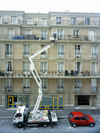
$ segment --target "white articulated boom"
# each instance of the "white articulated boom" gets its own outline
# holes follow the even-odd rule
[[[48,45],[45,47],[36,52],[32,55],[28,57],[30,62],[30,70],[39,88],[38,91],[39,95],[34,108],[33,113],[35,114],[37,111],[39,107],[42,96],[43,95],[42,90],[42,83],[40,78],[36,70],[34,65],[34,61],[32,59],[39,54],[46,50],[52,46],[53,46],[54,40],[54,38],[50,39],[52,40],[52,44]]]

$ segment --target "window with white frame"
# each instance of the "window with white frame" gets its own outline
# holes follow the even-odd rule
[[[57,32],[57,38],[59,39],[63,39],[63,29],[58,29]]]
[[[27,24],[33,24],[33,18],[27,18]]]
[[[13,39],[14,33],[14,28],[8,28],[8,34],[7,35],[8,39]]]
[[[85,18],[85,25],[90,25],[90,18]]]
[[[80,58],[81,56],[81,46],[79,45],[75,45],[75,58]]]
[[[6,47],[5,50],[5,55],[8,56],[12,56],[12,44],[6,44],[5,47]]]
[[[2,16],[0,16],[0,24],[2,24]]]
[[[6,73],[12,72],[12,62],[10,61],[5,61],[5,69]]]
[[[76,24],[76,18],[75,17],[71,17],[71,21],[70,24]]]
[[[11,92],[12,90],[12,79],[5,79],[5,92]]]
[[[81,69],[81,62],[75,62],[75,70],[78,70],[80,73]]]
[[[30,65],[28,61],[23,61],[23,74],[29,75],[30,74],[29,65]]]
[[[42,87],[43,91],[46,91],[47,89],[47,79],[41,79],[42,83]]]
[[[92,57],[94,58],[98,58],[98,46],[97,45],[93,45],[92,48]]]
[[[97,74],[98,72],[98,62],[92,62],[92,69],[91,73],[93,74]]]
[[[56,24],[61,24],[62,22],[62,18],[60,17],[56,17]]]
[[[58,73],[62,75],[63,73],[64,75],[64,62],[58,62]]]
[[[29,92],[30,90],[30,79],[23,79],[23,89],[24,93],[25,91]]]
[[[58,57],[64,57],[64,45],[58,45]]]
[[[93,92],[98,91],[98,80],[96,79],[91,79],[91,91]]]
[[[74,87],[75,91],[81,91],[81,79],[74,79]]]
[[[73,32],[73,36],[79,37],[79,29],[74,29]]]
[[[64,79],[57,79],[57,90],[59,90],[64,91]]]
[[[43,74],[43,75],[47,74],[47,62],[41,62],[40,67],[41,74]]]
[[[11,16],[11,23],[13,24],[17,24],[17,16]]]
[[[46,50],[41,53],[41,57],[46,57],[47,50]],[[46,45],[45,44],[41,44],[41,49],[45,47]]]
[[[30,45],[28,44],[24,44],[23,47],[23,55],[25,56],[30,55]]]
[[[47,18],[41,18],[41,26],[47,26]]]
[[[25,34],[27,35],[31,35],[32,33],[32,31],[30,30],[25,30]]]
[[[43,40],[47,40],[47,30],[41,30],[41,39]]]

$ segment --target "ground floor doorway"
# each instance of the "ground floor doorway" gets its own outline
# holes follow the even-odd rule
[[[90,96],[88,95],[78,95],[78,105],[89,105],[90,103]]]

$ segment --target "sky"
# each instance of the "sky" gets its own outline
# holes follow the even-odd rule
[[[13,11],[11,10],[18,11],[24,11],[26,13],[40,13],[38,12],[42,13],[57,12],[66,12],[64,11],[69,10],[71,12],[89,12],[100,13],[100,0],[0,0],[0,10],[9,10]]]

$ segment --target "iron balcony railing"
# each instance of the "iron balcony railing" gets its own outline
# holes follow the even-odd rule
[[[44,36],[41,34],[34,34],[20,35],[6,34],[0,34],[0,39],[2,40],[6,39],[4,40],[49,40],[51,36],[52,37],[54,36],[49,34],[48,34],[45,36]],[[83,35],[74,36],[72,35],[67,35],[65,34],[64,36],[63,34],[61,38],[57,37],[57,41],[100,41],[100,37],[98,36]]]
[[[94,92],[98,92],[98,86],[91,86],[91,91]]]
[[[71,71],[65,70],[62,71],[58,70],[59,71],[55,70],[56,71],[52,70],[53,71],[49,70],[37,70],[37,71],[39,75],[39,76],[44,77],[67,77],[65,78],[70,77],[94,77],[99,78],[100,76],[100,70],[99,72],[97,71],[90,71],[84,70],[86,71],[80,71],[82,72],[75,70],[69,70]],[[6,77],[10,78],[15,77],[13,78],[22,77],[23,79],[23,77],[27,78],[28,77],[33,77],[30,71],[31,70],[26,70],[22,71],[18,70],[8,71],[4,70],[6,71],[0,71],[0,77],[3,77],[8,78]]]
[[[17,19],[6,19],[8,18],[4,19],[2,19],[4,18],[0,19],[0,24],[17,24],[24,25],[29,26],[27,25],[32,26],[44,26],[55,25],[59,26],[58,25],[62,26],[60,25],[71,26],[75,26],[73,25],[77,26],[75,25],[80,26],[100,26],[100,20],[96,21],[98,20],[89,20],[91,19],[79,20],[74,19],[68,20],[59,20],[61,21],[51,20],[50,21],[48,20],[43,22],[41,19],[41,21],[27,20],[22,20],[15,18]]]
[[[29,92],[30,91],[30,87],[28,86],[23,86],[23,92]]]

